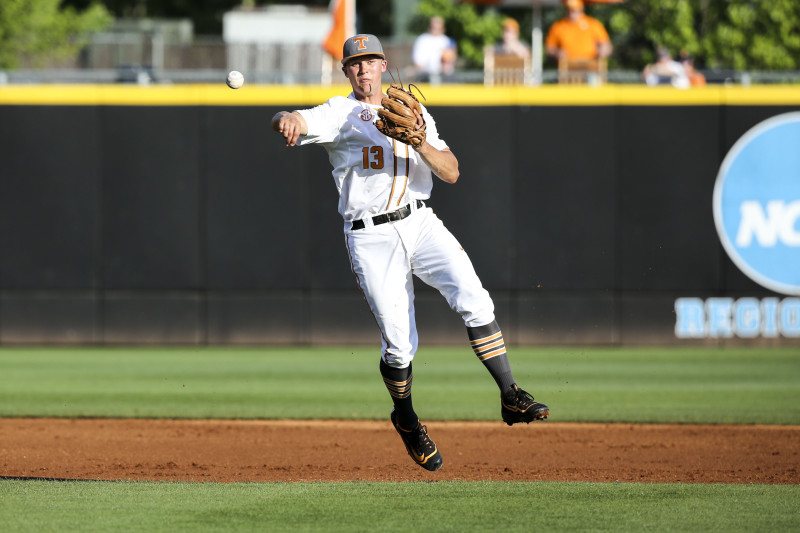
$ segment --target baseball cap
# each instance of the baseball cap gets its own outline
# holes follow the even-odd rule
[[[582,0],[564,0],[564,2],[568,9],[570,9],[579,10],[584,8],[584,4]]]
[[[376,55],[385,58],[381,43],[375,35],[369,34],[358,34],[347,39],[343,46],[343,53],[342,64],[355,57],[367,55]]]

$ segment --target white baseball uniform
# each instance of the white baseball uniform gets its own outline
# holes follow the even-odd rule
[[[352,93],[348,98],[337,96],[314,108],[298,111],[307,122],[308,134],[299,138],[298,145],[321,144],[328,152],[334,179],[340,195],[339,211],[344,219],[345,240],[353,271],[381,331],[384,361],[390,366],[404,368],[411,362],[417,349],[418,339],[415,321],[413,275],[440,291],[452,309],[460,314],[467,327],[487,325],[494,320],[494,306],[489,294],[483,287],[465,251],[430,208],[424,205],[432,190],[432,173],[419,154],[407,145],[383,135],[374,125],[379,106],[357,101]],[[423,106],[423,114],[427,127],[427,142],[440,151],[448,147],[439,137],[434,120]],[[398,211],[410,214],[404,218],[381,223],[372,217]]]

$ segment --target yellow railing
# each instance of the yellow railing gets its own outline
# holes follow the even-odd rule
[[[421,84],[420,88],[425,97],[424,103],[429,106],[513,106],[562,105],[577,106],[634,105],[653,106],[688,105],[800,105],[800,85],[734,86],[712,86],[682,90],[669,87],[648,87],[641,85],[619,85],[609,84],[598,87],[545,85],[540,87],[508,86],[487,88],[481,85],[429,85]],[[82,84],[78,85],[0,85],[0,105],[69,105],[198,106],[253,106],[264,105],[313,106],[335,95],[347,95],[351,91],[348,85],[321,86],[247,85],[240,89],[233,90],[221,84],[208,84],[153,85],[147,86],[113,84],[105,85]]]

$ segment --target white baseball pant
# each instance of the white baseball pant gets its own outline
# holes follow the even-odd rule
[[[405,219],[345,232],[345,238],[353,272],[381,331],[384,362],[393,367],[404,368],[411,363],[418,347],[418,335],[415,320],[413,274],[430,286],[438,289],[452,309],[460,314],[467,328],[481,326],[494,321],[494,306],[489,294],[483,287],[466,252],[430,208],[416,209]]]

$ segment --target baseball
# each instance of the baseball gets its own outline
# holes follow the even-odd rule
[[[244,80],[244,76],[238,71],[232,71],[227,75],[226,82],[230,88],[235,89],[242,87]]]

